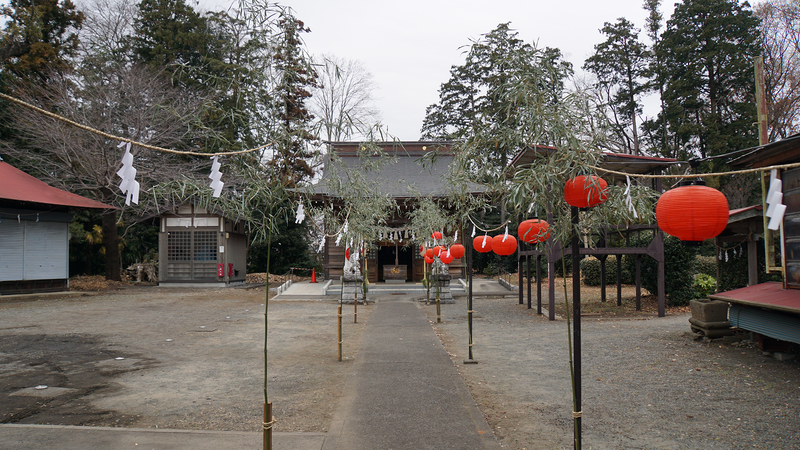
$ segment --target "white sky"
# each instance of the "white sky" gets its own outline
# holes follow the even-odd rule
[[[643,30],[647,13],[642,8],[643,0],[564,0],[491,0],[487,1],[465,0],[406,0],[387,2],[383,0],[292,0],[281,3],[292,8],[296,16],[312,30],[304,36],[308,51],[314,55],[331,54],[341,58],[357,60],[374,76],[376,106],[381,112],[382,121],[391,135],[401,140],[418,140],[426,106],[437,102],[439,86],[448,80],[451,66],[463,64],[465,46],[502,23],[509,21],[524,42],[537,42],[539,47],[558,47],[579,74],[584,61],[604,39],[598,30],[607,22],[616,22],[617,18],[624,17]],[[200,4],[211,9],[222,9],[231,3],[225,0],[202,0]],[[667,18],[671,15],[675,1],[663,0],[661,13]]]

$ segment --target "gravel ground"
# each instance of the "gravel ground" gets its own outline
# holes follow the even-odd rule
[[[185,289],[134,287],[87,297],[0,304],[0,422],[252,431],[260,429],[263,394],[263,289]],[[685,312],[658,318],[642,314],[631,318],[583,318],[583,449],[800,449],[800,361],[779,362],[747,342],[693,340]],[[503,447],[511,449],[572,449],[572,409],[568,369],[566,320],[551,322],[518,304],[516,298],[477,298],[474,305],[475,366],[461,364],[467,356],[466,298],[456,298],[456,304],[442,306],[444,323],[433,324]],[[373,305],[358,306],[358,324],[352,323],[352,305],[344,307],[344,362],[337,362],[336,300],[314,301],[270,301],[269,388],[279,431],[325,432],[329,427]],[[435,305],[423,306],[435,323]],[[36,385],[49,385],[48,390],[34,391]]]
[[[695,340],[689,328],[688,314],[682,313],[664,317],[618,319],[584,318],[582,322],[583,407],[582,440],[584,449],[800,449],[800,363],[796,360],[782,362],[764,354],[751,342],[728,338],[723,341]],[[463,364],[468,354],[468,333],[466,317],[466,299],[458,299],[457,304],[444,308],[443,323],[436,324],[434,306],[425,307],[430,319],[502,445],[511,449],[551,449],[572,448],[573,428],[566,320],[551,322],[520,305],[516,298],[479,298],[474,300],[473,333],[474,337],[473,356],[479,364]]]

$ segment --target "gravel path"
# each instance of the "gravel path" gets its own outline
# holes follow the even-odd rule
[[[800,449],[800,363],[796,360],[782,362],[765,355],[751,342],[694,340],[689,328],[688,315],[680,314],[663,318],[614,320],[584,318],[582,322],[583,366],[583,449],[732,449],[749,448],[772,449]],[[520,305],[515,298],[475,299],[473,356],[480,364],[462,364],[467,355],[466,299],[458,299],[457,304],[443,307],[443,323],[435,324],[435,306],[427,306],[426,311],[477,402],[503,445],[512,449],[556,449],[573,447],[572,400],[569,378],[567,327],[565,319],[551,322]]]

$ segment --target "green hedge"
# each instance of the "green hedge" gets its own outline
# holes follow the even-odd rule
[[[688,305],[689,301],[694,298],[694,283],[696,247],[686,246],[677,238],[670,236],[665,236],[665,292],[668,302],[672,306]],[[658,270],[657,262],[653,258],[644,256],[641,260],[641,270],[642,286],[650,292],[654,294],[658,292],[657,288]],[[624,257],[623,266],[631,273],[635,273],[635,257]],[[647,239],[637,243],[632,240],[631,245],[637,245],[646,246],[651,240]]]
[[[600,260],[594,257],[588,257],[581,260],[580,265],[582,279],[585,284],[591,286],[599,286],[601,283],[601,267]],[[617,267],[616,256],[607,256],[605,265],[606,269],[606,284],[611,285],[616,284],[617,278]],[[632,284],[634,281],[630,268],[623,264],[622,269],[622,284]]]

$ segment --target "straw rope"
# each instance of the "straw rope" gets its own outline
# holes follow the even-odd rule
[[[209,153],[190,151],[182,151],[155,146],[110,134],[86,125],[81,124],[62,116],[43,109],[29,103],[0,92],[0,97],[18,105],[25,107],[57,120],[78,128],[101,136],[110,139],[130,143],[139,147],[156,151],[181,155],[202,156],[225,156],[250,153],[265,149],[274,143],[269,143],[255,148],[237,151]],[[699,174],[677,174],[673,175],[661,174],[637,174],[618,171],[590,165],[588,167],[598,171],[623,176],[630,176],[642,178],[671,178],[675,179],[702,178],[716,176],[724,176],[768,171],[774,169],[787,169],[800,167],[800,162],[794,163],[782,164],[759,168]],[[479,228],[470,217],[470,222],[482,231],[487,232],[495,231],[505,225],[489,230]]]
[[[8,95],[0,93],[0,97],[16,104],[33,110],[54,119],[68,124],[74,127],[99,135],[108,139],[131,143],[133,145],[151,150],[162,152],[182,155],[199,156],[225,156],[250,153],[258,151],[273,145],[273,143],[269,143],[252,149],[228,152],[208,153],[189,151],[181,151],[154,146],[126,138],[119,137],[76,122],[60,115],[42,109],[24,101]]]

